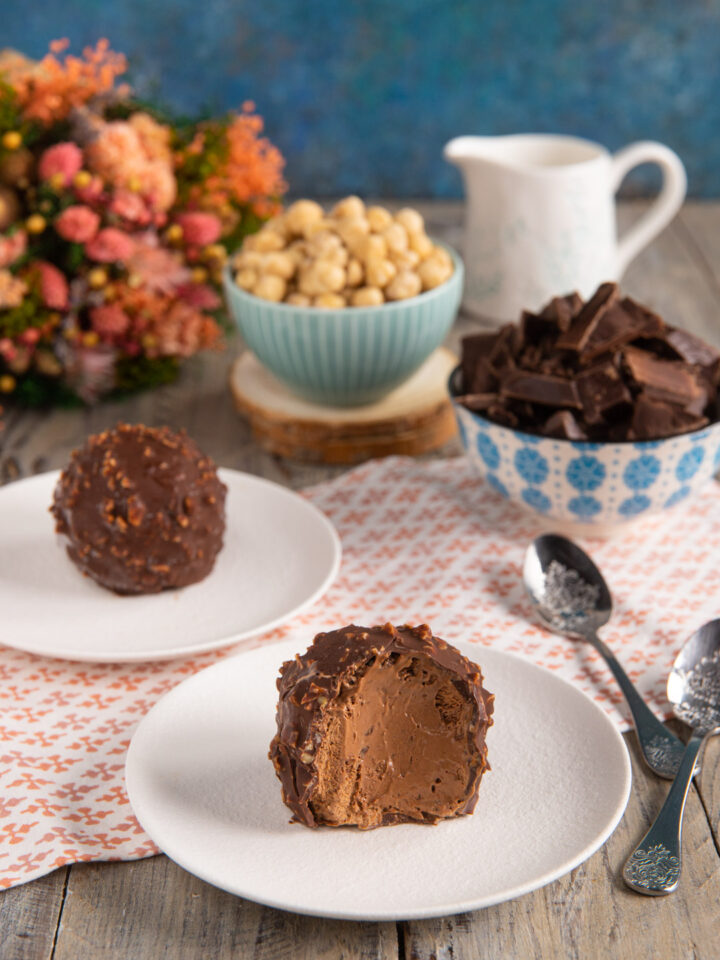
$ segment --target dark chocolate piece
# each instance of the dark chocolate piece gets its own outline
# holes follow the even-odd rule
[[[706,425],[709,420],[705,417],[692,414],[680,407],[661,400],[654,399],[642,392],[636,399],[628,439],[639,440],[659,439],[698,429]]]
[[[540,314],[540,318],[553,321],[559,331],[564,332],[569,329],[573,319],[583,306],[583,301],[577,292],[565,296],[555,297],[544,307]]]
[[[573,321],[569,329],[558,338],[556,345],[558,349],[572,350],[577,353],[581,353],[592,335],[601,317],[616,300],[618,295],[618,288],[616,283],[603,283],[598,289],[593,296],[581,309]]]
[[[522,400],[547,406],[582,408],[582,403],[578,395],[575,383],[556,376],[527,372],[522,369],[507,376],[501,386],[501,396]]]
[[[684,432],[720,418],[720,352],[690,334],[665,325],[659,315],[628,297],[620,299],[616,284],[603,284],[585,306],[576,294],[555,298],[538,313],[523,312],[519,326],[507,325],[495,334],[482,334],[463,351],[462,383],[453,383],[453,394],[465,393],[458,401],[499,424],[533,433],[578,439],[578,431],[589,440],[608,441],[635,439],[655,426],[664,436]],[[635,397],[642,393],[641,410],[634,420]]]
[[[613,363],[607,363],[601,366],[591,368],[577,376],[576,387],[580,399],[585,421],[589,424],[600,424],[614,411],[619,407],[631,405],[633,397]]]
[[[651,387],[657,395],[680,404],[696,399],[702,394],[702,387],[692,367],[680,361],[672,361],[657,359],[646,352],[633,347],[629,347],[624,350],[624,358],[633,379],[640,387]]]
[[[572,412],[568,410],[559,410],[552,414],[547,420],[544,425],[543,434],[550,437],[554,437],[580,441],[588,439],[588,434],[581,428]]]
[[[708,367],[720,359],[720,352],[710,345],[686,331],[678,329],[672,329],[664,338],[680,358],[687,363]]]
[[[202,580],[209,574],[224,540],[226,487],[217,476],[215,465],[184,432],[174,433],[170,429],[121,424],[117,428],[89,438],[84,447],[73,452],[70,462],[58,481],[51,510],[56,520],[56,531],[67,539],[67,555],[83,573],[117,594],[142,594],[180,587]]]
[[[484,689],[480,668],[447,642],[433,636],[429,627],[386,626],[365,628],[353,625],[317,636],[305,654],[283,664],[278,681],[277,731],[268,752],[282,786],[283,800],[293,813],[293,819],[310,827],[354,825],[362,829],[407,822],[434,823],[473,812],[482,775],[489,768],[485,735],[492,722],[494,696]]]

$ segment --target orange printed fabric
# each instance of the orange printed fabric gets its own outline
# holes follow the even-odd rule
[[[403,458],[372,462],[305,494],[335,522],[345,550],[340,575],[326,596],[293,622],[245,646],[296,636],[300,652],[318,631],[347,623],[428,622],[436,634],[450,640],[468,640],[520,654],[562,675],[603,706],[621,730],[630,727],[622,698],[606,667],[590,648],[549,634],[531,622],[520,579],[524,548],[537,531],[531,516],[499,497],[475,476],[466,460],[421,463]],[[158,852],[133,816],[124,787],[124,759],[132,733],[143,715],[178,682],[240,648],[157,664],[92,665],[51,660],[0,647],[0,887],[11,887],[76,861],[138,859]],[[718,614],[720,531],[720,487],[712,483],[693,503],[633,527],[623,539],[585,542],[608,579],[615,601],[615,614],[604,635],[651,706],[661,715],[669,711],[664,695],[666,675],[679,646],[698,625]]]

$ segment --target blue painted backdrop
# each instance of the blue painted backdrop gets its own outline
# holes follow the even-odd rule
[[[0,42],[39,57],[52,37],[69,36],[75,49],[104,35],[131,58],[133,79],[137,90],[185,113],[226,109],[252,97],[267,120],[268,133],[288,157],[287,173],[294,194],[330,195],[351,192],[380,195],[451,196],[460,194],[460,176],[441,159],[442,144],[456,134],[528,131],[559,131],[589,136],[614,149],[635,138],[658,138],[679,151],[688,168],[691,194],[720,197],[720,0],[0,0]],[[628,184],[629,191],[643,191],[654,182],[642,174]]]

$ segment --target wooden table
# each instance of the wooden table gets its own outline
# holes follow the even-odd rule
[[[622,863],[663,802],[669,784],[648,774],[639,762],[632,735],[627,735],[635,778],[628,808],[615,834],[600,851],[566,877],[520,899],[475,913],[433,920],[381,924],[328,921],[292,915],[235,898],[192,877],[163,856],[137,862],[70,866],[0,895],[0,960],[52,959],[61,960],[223,960],[230,957],[263,960],[447,960],[611,957],[636,960],[719,960],[720,951],[720,743],[710,744],[701,781],[691,789],[686,816],[683,878],[674,896],[652,900],[627,891],[620,878]],[[123,420],[185,427],[219,463],[258,474],[296,488],[339,473],[341,469],[287,463],[259,451],[233,409],[226,386],[229,365],[239,346],[233,343],[227,353],[192,361],[179,383],[125,402],[83,411],[9,412],[0,439],[0,478],[4,482],[64,465],[70,450],[88,435]],[[625,289],[676,322],[720,345],[720,204],[689,203],[671,227],[634,262],[624,281]],[[431,204],[425,209],[432,233],[459,242],[461,213],[459,205]],[[621,222],[630,222],[644,206],[634,202],[621,208]],[[460,317],[449,343],[478,324]],[[455,445],[442,453],[458,453]]]

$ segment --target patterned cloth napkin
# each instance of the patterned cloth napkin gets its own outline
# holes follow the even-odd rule
[[[478,479],[465,459],[423,463],[399,457],[369,463],[305,494],[333,520],[342,538],[344,555],[340,576],[325,597],[302,615],[260,639],[201,656],[160,663],[97,665],[56,661],[0,647],[0,888],[13,886],[75,861],[143,858],[158,851],[133,816],[123,785],[124,757],[135,726],[154,703],[177,683],[216,661],[258,644],[297,634],[298,651],[306,648],[315,632],[347,623],[428,622],[437,634],[449,640],[471,640],[526,656],[571,681],[604,707],[622,730],[630,727],[623,700],[607,669],[591,648],[549,634],[531,623],[520,579],[524,548],[537,531],[533,518],[494,493]],[[615,615],[603,634],[649,703],[661,714],[669,713],[664,696],[665,678],[678,648],[696,626],[720,613],[720,486],[712,482],[694,502],[632,527],[622,539],[586,543],[608,580],[615,599]]]

